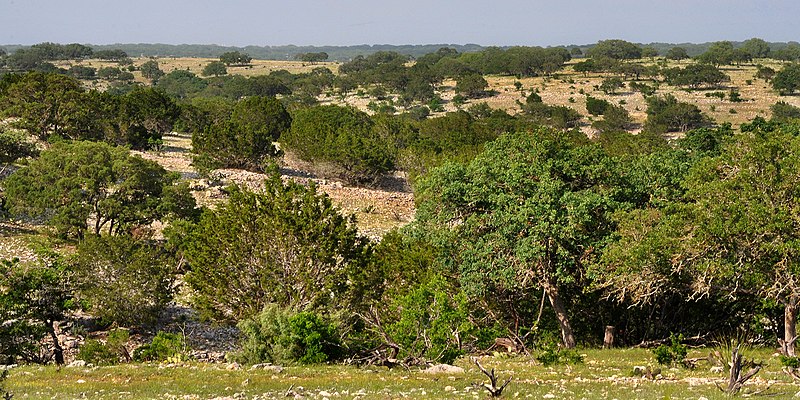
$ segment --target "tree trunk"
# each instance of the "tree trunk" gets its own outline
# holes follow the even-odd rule
[[[556,286],[551,283],[547,283],[544,288],[550,302],[555,312],[560,327],[563,343],[566,348],[574,348],[576,344],[573,332],[568,318],[567,313]]]
[[[613,348],[614,344],[614,340],[615,328],[614,326],[606,326],[605,328],[603,346],[606,349]]]
[[[796,327],[797,323],[797,313],[798,297],[793,295],[787,301],[785,305],[784,338],[782,349],[785,356],[792,357],[796,357],[795,343],[797,336],[797,331]]]
[[[49,321],[48,329],[50,334],[53,341],[54,351],[54,358],[57,365],[62,365],[65,363],[64,358],[64,354],[63,349],[60,344],[56,333],[55,332],[55,321]]]

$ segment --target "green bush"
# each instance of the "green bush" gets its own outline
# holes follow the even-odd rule
[[[586,96],[586,107],[588,112],[593,115],[603,115],[606,111],[612,105],[608,101],[601,99],[595,98],[591,96]]]
[[[313,364],[335,359],[340,354],[340,349],[335,327],[331,324],[323,320],[319,315],[309,312],[302,312],[293,316],[289,319],[290,335],[287,339],[292,357],[302,364]]]
[[[260,313],[252,318],[241,321],[238,326],[242,334],[241,350],[231,355],[232,360],[246,364],[265,363],[272,363],[283,364],[289,363],[312,364],[321,363],[336,359],[341,354],[335,326],[318,315],[311,312],[294,313],[290,309],[282,308],[276,304],[268,304]]]
[[[795,369],[800,368],[800,357],[795,357],[780,355],[779,358],[781,365],[787,367],[793,368]]]
[[[369,115],[354,108],[330,105],[312,107],[300,110],[295,113],[291,129],[281,136],[281,145],[302,159],[322,165],[328,164],[332,169],[319,169],[318,173],[342,179],[351,183],[362,184],[373,182],[383,174],[393,169],[397,151],[388,143],[373,131],[374,124]]]
[[[584,363],[584,356],[574,349],[560,348],[560,341],[555,333],[551,331],[544,331],[540,333],[535,347],[537,351],[535,359],[547,367],[554,365],[575,365]]]
[[[670,345],[663,344],[652,350],[657,362],[662,365],[670,365],[683,362],[688,352],[688,347],[680,343],[684,338],[682,334],[677,336],[673,334],[670,338]]]
[[[119,356],[115,353],[105,344],[98,340],[88,339],[81,347],[76,357],[77,359],[85,361],[85,362],[97,365],[113,365],[119,363]]]
[[[273,144],[291,125],[291,117],[280,101],[273,97],[254,96],[241,101],[234,106],[229,118],[218,123],[208,125],[201,131],[193,133],[192,144],[197,156],[193,162],[200,168],[206,170],[217,168],[239,168],[255,171],[263,171],[265,160],[280,154]]]
[[[122,326],[133,326],[152,323],[172,298],[174,291],[176,261],[171,254],[154,241],[138,240],[126,235],[116,236],[103,236],[89,235],[78,245],[73,266],[78,283],[78,298],[88,304],[94,314],[107,323],[116,323]]]
[[[173,358],[181,358],[185,352],[185,344],[181,335],[159,331],[149,344],[142,345],[134,351],[133,359],[137,361],[164,361]]]
[[[467,299],[464,293],[452,288],[441,275],[433,278],[412,288],[409,293],[395,300],[392,308],[398,311],[397,319],[386,326],[386,331],[402,349],[400,356],[424,357],[429,360],[446,363],[450,363],[465,352],[463,345],[468,337],[476,332],[476,328],[469,318]]]

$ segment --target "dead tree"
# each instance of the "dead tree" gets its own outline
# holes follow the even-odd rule
[[[738,393],[742,388],[746,381],[750,379],[758,373],[762,366],[753,362],[752,360],[745,360],[740,352],[740,346],[738,345],[733,348],[731,358],[729,365],[730,369],[729,379],[727,387],[723,388],[717,384],[717,387],[724,392],[731,395]],[[746,374],[742,375],[743,368],[748,366],[753,366]]]
[[[481,371],[484,374],[490,379],[490,384],[484,384],[484,386],[490,394],[492,398],[496,398],[501,396],[504,389],[510,383],[514,376],[510,376],[499,388],[497,385],[497,379],[494,368],[489,372],[482,366],[476,358],[472,360]]]

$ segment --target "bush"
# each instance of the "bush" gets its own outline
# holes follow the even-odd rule
[[[169,253],[159,246],[146,240],[137,240],[129,236],[97,236],[91,235],[78,245],[74,264],[74,268],[78,284],[78,298],[87,303],[93,313],[107,323],[116,323],[122,326],[132,326],[154,322],[167,303],[173,299],[175,276],[175,261]]]
[[[353,219],[343,217],[327,196],[319,193],[314,185],[305,186],[294,182],[283,183],[276,173],[266,180],[262,191],[257,193],[234,187],[229,189],[230,200],[205,213],[197,224],[190,227],[188,232],[170,232],[168,237],[183,249],[191,270],[185,277],[185,281],[195,292],[194,300],[198,311],[208,317],[236,321],[256,315],[270,302],[297,309],[318,309],[350,306],[363,300],[369,287],[363,282],[371,271],[372,247],[368,239],[358,235]]]
[[[194,161],[197,166],[205,170],[217,168],[240,168],[253,171],[263,171],[265,160],[280,154],[273,144],[291,125],[291,117],[280,101],[273,97],[254,96],[241,101],[235,105],[229,119],[216,124],[207,125],[203,131],[193,133],[192,145],[198,156]]]
[[[130,358],[126,347],[129,337],[129,331],[124,329],[115,329],[109,332],[106,343],[96,340],[87,340],[77,354],[76,358],[97,365],[113,365],[118,363],[122,359],[129,362]]]
[[[373,131],[373,122],[367,114],[351,107],[342,107],[334,105],[312,107],[300,110],[295,114],[291,129],[281,136],[281,143],[284,148],[306,161],[331,165],[335,169],[327,174],[352,183],[359,184],[372,183],[383,174],[393,169],[397,150],[393,148]]]
[[[450,363],[464,353],[463,342],[477,330],[469,318],[467,299],[464,293],[453,289],[440,275],[433,278],[412,288],[409,293],[395,300],[392,308],[398,312],[397,319],[386,327],[386,331],[402,349],[401,356],[423,357],[429,360],[446,363]]]
[[[80,349],[76,357],[78,359],[96,365],[112,365],[117,364],[119,360],[118,355],[111,351],[105,344],[98,340],[88,339]]]
[[[142,345],[134,351],[133,359],[140,362],[147,361],[166,361],[170,359],[182,359],[186,351],[186,347],[183,339],[180,335],[159,331],[149,344]]]
[[[778,101],[771,107],[772,117],[772,121],[785,122],[791,119],[800,119],[800,107],[797,107],[790,104],[782,101]]]
[[[252,318],[241,321],[238,326],[242,334],[241,350],[231,356],[232,360],[246,364],[265,363],[287,364],[286,363],[316,364],[336,359],[341,354],[335,326],[318,315],[312,312],[293,313],[290,309],[282,308],[276,304],[268,304],[260,313]]]
[[[671,365],[683,362],[688,352],[688,347],[680,343],[684,338],[682,334],[677,336],[673,334],[670,338],[670,345],[663,344],[652,350],[657,362],[661,365]]]
[[[603,115],[606,111],[611,105],[608,101],[601,99],[595,98],[587,95],[586,100],[586,107],[588,112],[593,115]]]

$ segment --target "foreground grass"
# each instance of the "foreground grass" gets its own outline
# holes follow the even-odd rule
[[[298,396],[305,398],[389,399],[400,398],[425,399],[486,399],[486,391],[480,386],[486,379],[468,359],[461,359],[455,363],[467,369],[463,374],[426,374],[416,369],[360,368],[349,366],[288,367],[279,373],[261,370],[227,370],[226,366],[190,363],[181,365],[153,364],[134,364],[109,367],[65,368],[29,366],[13,369],[7,383],[15,399],[207,399],[227,397],[241,399],[274,399]],[[634,366],[653,365],[653,359],[650,351],[639,349],[624,350],[585,350],[585,363],[581,365],[547,367],[523,357],[509,358],[483,357],[480,362],[488,369],[495,368],[500,380],[513,374],[514,378],[502,398],[609,399],[727,399],[713,383],[724,383],[726,373],[711,372],[709,366],[701,363],[697,369],[664,368],[661,379],[651,380],[629,376]],[[781,371],[777,359],[767,350],[754,350],[746,354],[766,363],[764,369],[746,387],[746,391],[753,392],[769,388],[765,393],[781,398],[790,398],[800,392],[800,386],[794,384]],[[708,352],[698,350],[690,353],[689,357],[702,356]]]

